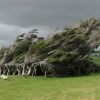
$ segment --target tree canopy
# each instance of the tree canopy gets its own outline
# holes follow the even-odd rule
[[[23,34],[17,37],[15,42],[14,43],[14,44],[7,48],[2,48],[0,51],[0,58],[1,64],[5,64],[10,62],[14,60],[15,64],[28,63],[35,63],[35,62],[39,63],[40,61],[44,61],[46,58],[46,65],[50,65],[51,65],[51,70],[52,69],[54,70],[48,73],[50,74],[53,74],[59,76],[75,75],[88,74],[95,71],[99,70],[99,69],[96,64],[94,64],[90,58],[91,53],[93,53],[95,49],[99,47],[100,45],[100,21],[99,19],[91,18],[90,19],[84,20],[82,20],[77,24],[70,27],[66,27],[60,32],[55,33],[53,36],[48,39],[44,39],[43,37],[38,37],[37,35],[38,31],[39,30],[35,29],[30,32],[26,34]],[[40,67],[46,70],[50,67],[45,67],[41,65]],[[34,38],[34,42],[33,40]]]

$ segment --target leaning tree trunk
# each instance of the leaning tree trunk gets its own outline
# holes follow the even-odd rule
[[[27,74],[27,76],[29,76],[31,72],[31,68],[29,68]]]
[[[37,72],[36,68],[34,68],[34,76],[36,76]]]
[[[45,69],[45,79],[47,77],[47,73]]]

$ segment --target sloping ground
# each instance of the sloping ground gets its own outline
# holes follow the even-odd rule
[[[9,76],[9,79],[7,80],[1,80],[0,78],[0,100],[100,100],[100,75],[98,74],[99,75],[94,75],[82,77],[78,77],[64,78],[53,78],[35,77],[36,78],[31,77],[25,78],[23,77]]]
[[[37,31],[36,29],[26,34],[23,34],[17,37],[15,41],[12,45],[7,48],[2,48],[0,52],[1,74],[7,74],[26,75],[36,75],[41,76],[39,75],[52,76],[67,76],[72,75],[70,76],[77,75],[90,74],[91,72],[95,72],[97,67],[96,64],[93,63],[89,57],[89,56],[94,50],[96,48],[100,45],[100,20],[93,18],[89,18],[91,19],[84,20],[79,22],[78,26],[68,27],[64,28],[61,32],[55,33],[55,35],[53,37],[46,39],[37,36]]]

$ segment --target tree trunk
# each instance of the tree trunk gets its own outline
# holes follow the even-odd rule
[[[45,79],[47,76],[47,72],[45,70]]]
[[[34,76],[36,76],[36,71],[37,71],[35,67],[34,69]]]

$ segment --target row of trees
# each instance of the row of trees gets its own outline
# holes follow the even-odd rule
[[[1,66],[6,64],[9,65],[24,64],[28,65],[29,68],[32,68],[32,65],[37,66],[36,69],[37,73],[40,73],[36,75],[38,75],[53,76],[67,76],[72,75],[70,76],[76,75],[91,74],[89,73],[100,71],[100,69],[98,65],[94,64],[91,58],[90,57],[91,53],[100,45],[100,28],[99,30],[100,25],[100,21],[96,19],[92,18],[89,19],[84,21],[81,21],[78,27],[69,27],[65,28],[60,32],[56,33],[53,37],[44,40],[44,38],[40,37],[37,36],[37,32],[38,33],[36,29],[26,34],[23,34],[17,37],[14,43],[14,44],[7,48],[2,48],[0,51],[0,56]]]

